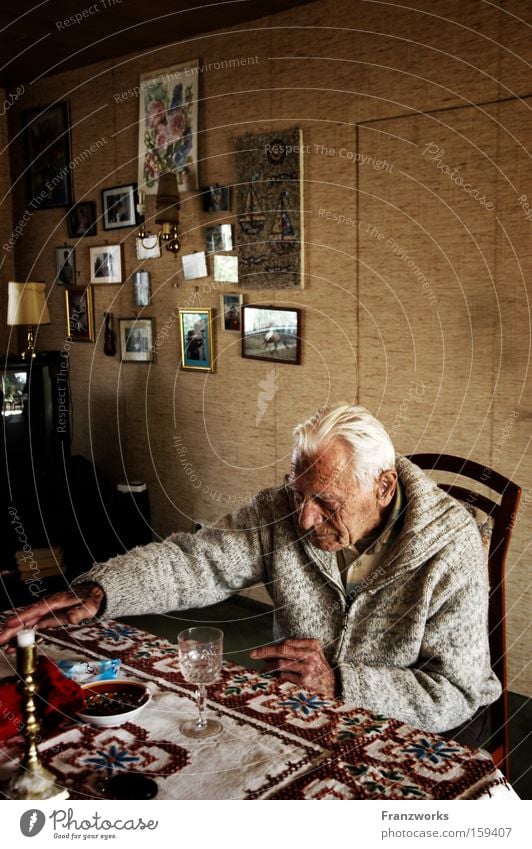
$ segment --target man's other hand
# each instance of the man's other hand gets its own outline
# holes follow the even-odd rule
[[[332,670],[324,655],[320,641],[313,639],[288,639],[274,645],[257,648],[249,652],[252,658],[266,660],[267,671],[276,671],[280,680],[293,682],[310,691],[320,693],[330,698],[335,698],[335,678]]]

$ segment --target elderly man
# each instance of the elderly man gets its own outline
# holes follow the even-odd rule
[[[396,455],[384,427],[363,408],[340,405],[322,409],[296,429],[291,473],[285,485],[261,491],[250,504],[196,534],[179,533],[96,566],[76,580],[74,588],[38,602],[7,622],[0,643],[11,638],[21,626],[45,628],[103,615],[113,617],[203,606],[219,601],[259,581],[264,581],[275,605],[274,644],[253,651],[253,657],[263,658],[284,679],[329,696],[338,695],[353,703],[434,732],[456,730],[499,696],[501,687],[490,667],[487,625],[488,593],[487,567],[478,531],[469,514],[409,461]]]

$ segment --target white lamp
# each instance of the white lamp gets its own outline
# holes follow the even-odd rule
[[[27,341],[26,348],[21,354],[22,359],[31,359],[35,357],[34,327],[43,324],[51,324],[50,317],[46,300],[46,284],[42,282],[27,282],[23,283],[8,282],[8,311],[7,322],[8,326],[27,326]]]

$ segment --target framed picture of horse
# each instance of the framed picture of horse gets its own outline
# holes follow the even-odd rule
[[[281,363],[299,365],[301,360],[301,310],[297,308],[256,305],[243,305],[242,310],[242,357]]]

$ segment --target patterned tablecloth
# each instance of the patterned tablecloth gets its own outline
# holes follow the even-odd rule
[[[176,645],[118,622],[106,621],[91,626],[56,630],[47,633],[39,648],[51,658],[80,659],[119,657],[122,664],[120,676],[150,682],[153,700],[133,721],[116,728],[101,729],[65,721],[66,726],[40,745],[43,761],[69,789],[72,798],[97,797],[100,779],[126,769],[142,772],[158,780],[159,799],[477,799],[506,783],[488,754],[407,726],[399,721],[301,690],[293,684],[279,684],[273,677],[226,662],[219,681],[209,689],[208,709],[222,719],[223,731],[218,737],[194,742],[180,734],[179,722],[196,716],[193,688],[180,675]],[[22,749],[20,736],[5,743],[0,753],[0,782],[9,779]],[[12,658],[0,657],[0,676],[12,674]]]

